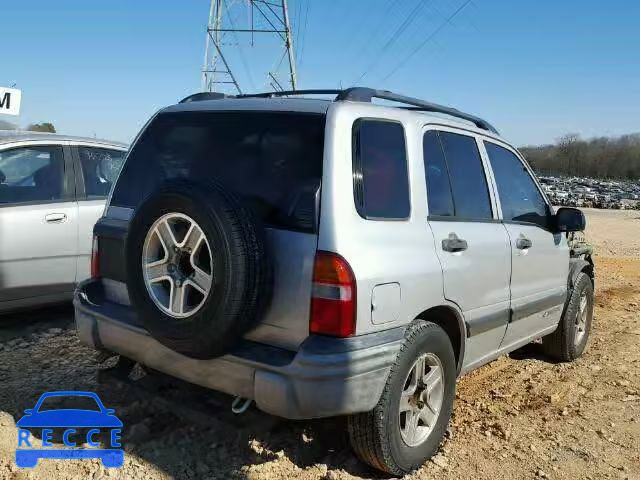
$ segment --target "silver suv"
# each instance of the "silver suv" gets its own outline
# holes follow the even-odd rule
[[[592,320],[594,271],[588,249],[570,249],[566,233],[584,229],[586,219],[578,209],[563,208],[554,213],[525,160],[486,121],[454,109],[379,90],[354,88],[342,91],[298,91],[228,97],[218,94],[197,94],[158,112],[141,132],[128,156],[104,215],[95,227],[94,278],[78,287],[75,299],[77,330],[82,342],[188,381],[237,396],[235,405],[253,400],[260,410],[295,420],[347,414],[351,442],[360,459],[375,467],[399,476],[420,466],[439,446],[451,415],[458,376],[541,337],[545,351],[560,362],[577,358],[585,348]],[[301,98],[318,94],[338,95],[332,100]]]

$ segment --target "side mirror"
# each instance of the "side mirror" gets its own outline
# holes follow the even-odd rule
[[[35,409],[26,409],[24,410],[25,414],[32,414],[34,410]]]
[[[575,208],[563,207],[558,209],[555,215],[555,221],[556,231],[561,232],[572,232],[585,230],[586,224],[586,220],[583,212]]]

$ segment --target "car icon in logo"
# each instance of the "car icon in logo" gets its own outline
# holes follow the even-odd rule
[[[18,437],[18,447],[16,451],[16,465],[23,468],[34,467],[40,458],[63,459],[100,458],[104,467],[121,467],[124,460],[124,454],[119,442],[122,423],[114,414],[114,410],[105,408],[98,396],[91,392],[71,391],[47,392],[41,396],[33,409],[25,409],[25,415],[15,424],[19,428]],[[93,440],[94,436],[100,434],[102,430],[110,430],[110,448],[55,449],[50,442],[53,428],[64,428],[63,440],[66,447],[75,447],[77,442],[71,439],[76,436],[80,443],[85,443],[85,437],[79,435],[75,428],[91,428],[86,435],[86,443],[91,447],[100,447],[100,443]],[[33,431],[42,429],[42,448],[19,449],[24,446],[32,447],[31,441],[35,443],[36,439],[31,437]],[[63,402],[79,404],[82,408],[51,408],[52,404]]]

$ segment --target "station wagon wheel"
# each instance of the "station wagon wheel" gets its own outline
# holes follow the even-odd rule
[[[371,411],[350,416],[348,420],[349,435],[352,447],[359,458],[371,466],[395,475],[402,475],[417,469],[436,452],[444,436],[451,414],[455,395],[456,373],[456,361],[450,338],[440,326],[424,320],[416,320],[408,326],[395,362],[390,371],[385,387],[375,408]]]
[[[587,295],[587,291],[583,290],[580,295],[578,309],[575,322],[575,330],[574,341],[575,345],[580,345],[586,334],[587,330],[587,322],[589,313],[588,309],[589,305],[589,301]]]
[[[436,424],[443,400],[444,388],[443,368],[440,359],[434,354],[428,353],[418,357],[411,368],[405,381],[405,387],[401,394],[398,420],[402,438],[406,444],[412,447],[418,446],[426,440]]]
[[[556,330],[542,339],[543,350],[547,355],[557,361],[566,362],[574,360],[583,354],[587,345],[593,318],[593,311],[594,297],[593,282],[589,274],[583,271],[577,274],[563,313]]]
[[[188,317],[197,312],[205,302],[213,285],[213,271],[211,247],[201,227],[190,217],[182,213],[168,213],[157,219],[150,228],[144,242],[142,260],[143,276],[146,288],[155,305],[166,314],[175,318]]]

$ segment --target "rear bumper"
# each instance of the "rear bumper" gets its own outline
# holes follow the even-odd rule
[[[290,419],[318,418],[369,411],[377,404],[402,341],[404,329],[399,328],[362,336],[342,339],[318,336],[309,336],[296,352],[248,341],[244,341],[230,353],[218,358],[207,360],[192,359],[169,349],[150,336],[137,319],[132,308],[107,301],[103,296],[101,282],[89,280],[79,285],[74,297],[76,327],[81,342],[94,348],[113,351],[165,373],[199,385],[230,394],[253,399],[258,407],[265,412]]]

